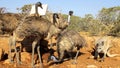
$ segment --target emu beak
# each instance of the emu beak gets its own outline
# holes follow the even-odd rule
[[[40,7],[43,9],[42,4]]]

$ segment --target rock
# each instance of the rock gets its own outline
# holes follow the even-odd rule
[[[0,49],[0,62],[3,58],[4,54],[4,51],[1,47]]]

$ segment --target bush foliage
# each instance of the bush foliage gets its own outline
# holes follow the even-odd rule
[[[68,29],[72,29],[76,30],[80,32],[83,31],[88,32],[92,35],[109,35],[116,36],[120,36],[120,6],[116,6],[118,7],[107,8],[103,8],[99,13],[97,16],[98,17],[94,17],[90,14],[86,14],[85,17],[81,18],[83,17],[73,16],[72,15],[71,22],[71,23],[69,27],[68,28]],[[68,17],[66,16],[65,16],[66,18]]]

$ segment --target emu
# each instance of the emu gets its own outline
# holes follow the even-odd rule
[[[33,60],[34,54],[34,48],[35,48],[37,43],[39,43],[39,40],[43,38],[49,39],[50,38],[54,35],[60,32],[60,31],[61,30],[56,27],[51,23],[47,20],[43,18],[31,16],[32,17],[27,17],[24,22],[23,22],[17,27],[15,31],[13,31],[13,36],[10,37],[10,45],[9,45],[11,49],[11,46],[14,46],[15,47],[16,45],[17,38],[25,38],[25,37],[33,35],[35,38],[32,44],[32,67],[34,67],[34,58]],[[16,52],[17,63],[20,63],[19,56],[17,53],[17,49],[15,48],[15,52]],[[41,62],[40,52],[39,54],[39,58],[40,62]],[[40,46],[38,46],[38,52],[41,51],[39,50]],[[10,57],[10,61],[12,62],[13,61]],[[42,63],[41,64],[42,66]]]
[[[13,13],[4,13],[4,14],[0,14],[0,32],[1,34],[9,34],[10,35],[10,39],[9,40],[10,43],[9,43],[9,52],[10,52],[10,56],[9,59],[10,59],[10,62],[13,62],[13,59],[11,55],[11,48],[12,48],[12,45],[16,45],[16,43],[12,43],[17,41],[14,41],[14,39],[17,40],[15,39],[16,37],[13,34],[17,34],[15,32],[18,32],[21,31],[21,33],[20,34],[18,33],[19,35],[24,36],[24,34],[29,34],[29,32],[32,32],[31,30],[33,29],[34,30],[37,30],[37,29],[34,29],[31,26],[35,27],[36,25],[38,25],[38,24],[35,24],[34,22],[35,22],[35,20],[37,20],[37,23],[39,21],[40,22],[41,21],[41,19],[43,19],[43,21],[42,22],[48,22],[48,23],[45,23],[43,24],[43,27],[42,24],[40,25],[40,23],[39,24],[40,26],[37,27],[40,27],[42,29],[40,32],[43,33],[42,35],[44,34],[45,37],[47,35],[47,39],[50,38],[51,35],[53,35],[54,32],[55,32],[55,30],[57,30],[57,28],[56,27],[54,27],[54,25],[50,24],[51,27],[49,27],[49,24],[50,22],[46,20],[46,21],[44,21],[46,19],[40,18],[40,20],[37,20],[39,17],[37,18],[37,17],[29,17],[27,18],[25,17],[23,18],[23,17],[17,14],[13,14]],[[20,61],[19,61],[19,54],[18,54],[15,46],[13,46],[15,48],[16,56],[18,56],[16,57],[18,62],[19,61],[18,63],[20,63]],[[46,29],[46,33],[44,32],[45,30],[43,29],[44,26],[46,26],[48,29]],[[25,20],[25,22],[27,22],[27,23],[23,24],[24,18],[26,18]],[[34,21],[32,22],[32,25],[30,24],[30,21]],[[20,26],[24,25],[23,27]],[[34,34],[34,31],[33,31],[33,34],[32,35]],[[47,32],[47,30],[50,32]],[[29,35],[26,35],[26,36],[29,36]],[[27,27],[26,25],[28,25]],[[31,27],[31,29],[29,29]],[[19,29],[21,29],[20,31]],[[27,30],[29,31],[27,32]],[[41,36],[43,38],[43,36]],[[34,19],[34,20],[31,19]],[[34,26],[33,23],[34,23]],[[25,28],[28,28],[28,29]],[[59,31],[59,29],[58,30]],[[36,34],[38,34],[36,33]],[[29,22],[29,23],[28,23]],[[22,24],[21,24],[22,23]],[[42,28],[41,27],[42,27]],[[28,29],[29,29],[29,30]],[[36,31],[37,32],[37,31]],[[23,32],[23,33],[22,33]],[[26,33],[25,32],[26,32]],[[13,37],[14,36],[14,37]],[[18,58],[17,58],[18,57]]]
[[[77,52],[75,58],[75,62],[73,63],[78,63],[76,61],[79,53],[79,49],[84,46],[85,46],[85,40],[82,36],[78,35],[80,34],[73,30],[65,30],[61,32],[57,40],[57,47],[58,59],[55,59],[55,56],[53,54],[49,56],[48,61],[48,63],[51,59],[52,60],[55,62],[63,62],[64,60],[63,56],[64,57],[65,50],[67,52],[70,57],[70,58],[74,58],[73,57],[71,53],[75,47],[76,49],[77,47]]]

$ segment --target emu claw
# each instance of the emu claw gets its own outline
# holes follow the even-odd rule
[[[72,64],[77,64],[77,62],[75,61],[73,61]]]

